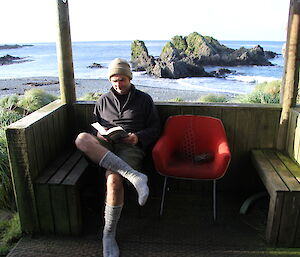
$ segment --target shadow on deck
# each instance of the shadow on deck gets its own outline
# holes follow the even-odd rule
[[[136,202],[135,195],[131,194],[127,197],[122,216],[119,223],[117,235],[122,257],[145,256],[167,257],[196,256],[194,257],[211,256],[215,257],[236,256],[250,257],[259,256],[300,256],[300,249],[288,249],[272,248],[265,244],[264,237],[268,203],[267,197],[256,202],[249,211],[247,215],[239,215],[239,209],[244,199],[240,195],[218,192],[218,221],[215,225],[212,220],[211,196],[207,193],[181,194],[173,192],[167,195],[164,214],[160,219],[158,214],[160,201],[159,197],[151,197],[143,208],[138,208]],[[102,256],[101,236],[102,222],[99,209],[95,203],[95,199],[86,197],[85,204],[85,226],[86,230],[83,236],[79,237],[45,236],[23,237],[7,257],[20,256],[24,257],[81,256]]]

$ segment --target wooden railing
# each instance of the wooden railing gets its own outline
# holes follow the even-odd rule
[[[219,189],[230,190],[234,190],[255,191],[258,184],[257,177],[250,164],[249,151],[254,148],[275,148],[276,144],[281,108],[279,105],[268,105],[214,104],[192,103],[173,103],[157,102],[156,105],[163,124],[167,117],[171,115],[185,114],[204,115],[220,118],[224,125],[226,131],[232,154],[232,161],[228,173],[219,184]],[[78,102],[75,106],[75,112],[78,131],[86,130],[89,126],[92,116],[93,106],[94,102]]]

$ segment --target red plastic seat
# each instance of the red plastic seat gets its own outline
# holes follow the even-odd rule
[[[165,193],[167,178],[171,177],[183,179],[213,180],[213,205],[214,221],[216,218],[216,180],[223,177],[230,163],[231,155],[225,131],[221,120],[212,117],[191,115],[179,115],[169,117],[166,122],[163,133],[155,145],[152,152],[154,162],[156,169],[161,175],[165,176],[161,205],[160,215],[162,215]]]

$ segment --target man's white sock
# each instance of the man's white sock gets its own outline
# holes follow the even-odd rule
[[[111,152],[109,150],[103,157],[100,161],[99,164],[100,166],[105,168],[106,169],[117,173],[131,182],[136,189],[138,194],[138,201],[141,206],[145,204],[148,198],[149,194],[149,189],[147,184],[148,180],[148,177],[144,174],[137,171],[132,168],[124,161],[120,158]]]
[[[119,248],[115,238],[117,225],[120,217],[123,206],[124,205],[117,206],[113,206],[106,204],[105,209],[104,215],[105,223],[103,231],[103,237],[102,241],[103,247],[103,257],[119,257]]]

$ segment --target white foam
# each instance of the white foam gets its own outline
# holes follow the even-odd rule
[[[227,80],[238,81],[239,81],[247,83],[257,83],[270,82],[276,80],[277,80],[280,78],[272,77],[259,76],[239,75],[231,75],[226,78]]]

